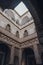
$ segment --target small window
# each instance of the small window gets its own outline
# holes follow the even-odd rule
[[[20,38],[19,37],[19,31],[16,31],[16,37]]]
[[[11,32],[11,26],[8,24],[7,23],[6,30],[10,32]]]
[[[24,32],[24,37],[28,36],[28,31],[26,29]]]
[[[19,20],[17,18],[16,23],[19,24]]]

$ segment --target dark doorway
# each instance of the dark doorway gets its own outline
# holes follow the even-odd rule
[[[41,55],[42,61],[42,65],[43,63],[43,52]]]
[[[35,65],[37,63],[35,62],[35,56],[34,56],[34,53],[33,50],[31,48],[25,48],[24,51],[23,50],[22,61],[24,63],[24,65]],[[23,64],[22,65],[23,65]]]
[[[18,56],[14,56],[14,65],[19,65],[19,60]]]
[[[0,42],[0,65],[7,65],[9,62],[10,53],[10,49],[7,44],[6,44],[2,42]]]

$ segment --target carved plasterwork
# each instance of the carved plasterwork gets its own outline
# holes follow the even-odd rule
[[[39,44],[38,38],[33,38],[35,39],[28,40],[22,43],[21,46],[22,48],[27,47],[28,47],[35,44]]]
[[[7,36],[2,33],[0,33],[0,39],[5,40],[3,41],[8,41],[10,45],[12,42],[12,46],[13,45],[20,48],[29,47],[31,45],[35,44],[39,44],[38,38],[33,38],[35,39],[28,40],[24,42],[22,42],[20,43],[11,38]]]
[[[1,33],[0,34],[0,39],[5,40],[3,41],[8,41],[10,45],[11,42],[13,46],[14,43],[14,45],[17,46],[20,44],[11,38]]]

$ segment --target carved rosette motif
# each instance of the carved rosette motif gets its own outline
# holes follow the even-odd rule
[[[18,46],[22,48],[22,47],[26,47],[30,45],[31,44],[38,44],[39,43],[38,38],[33,38],[35,39],[28,40],[24,42],[22,42],[20,43],[9,37],[2,33],[0,33],[0,39],[6,40],[7,41],[13,44],[13,42],[15,46]]]
[[[22,43],[21,46],[22,47],[29,47],[29,45],[39,44],[38,38],[34,38],[34,39],[29,40]]]

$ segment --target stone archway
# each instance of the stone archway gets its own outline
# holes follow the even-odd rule
[[[6,43],[5,45],[5,43],[0,41],[0,62],[1,60],[0,65],[7,65],[9,63],[10,53],[10,49]]]
[[[22,65],[35,65],[36,64],[35,59],[34,53],[32,49],[30,48],[25,48],[22,55]]]
[[[41,34],[43,33],[42,30],[43,29],[42,26],[41,21],[39,17],[40,17],[39,14],[38,10],[39,12],[38,8],[37,10],[33,3],[29,0],[23,0],[23,1],[27,7],[32,16],[33,17],[36,29],[39,40],[40,44],[41,43],[43,42],[42,39],[42,35]],[[33,15],[33,13],[34,13],[34,14]],[[41,31],[40,32],[40,30],[41,30]]]

